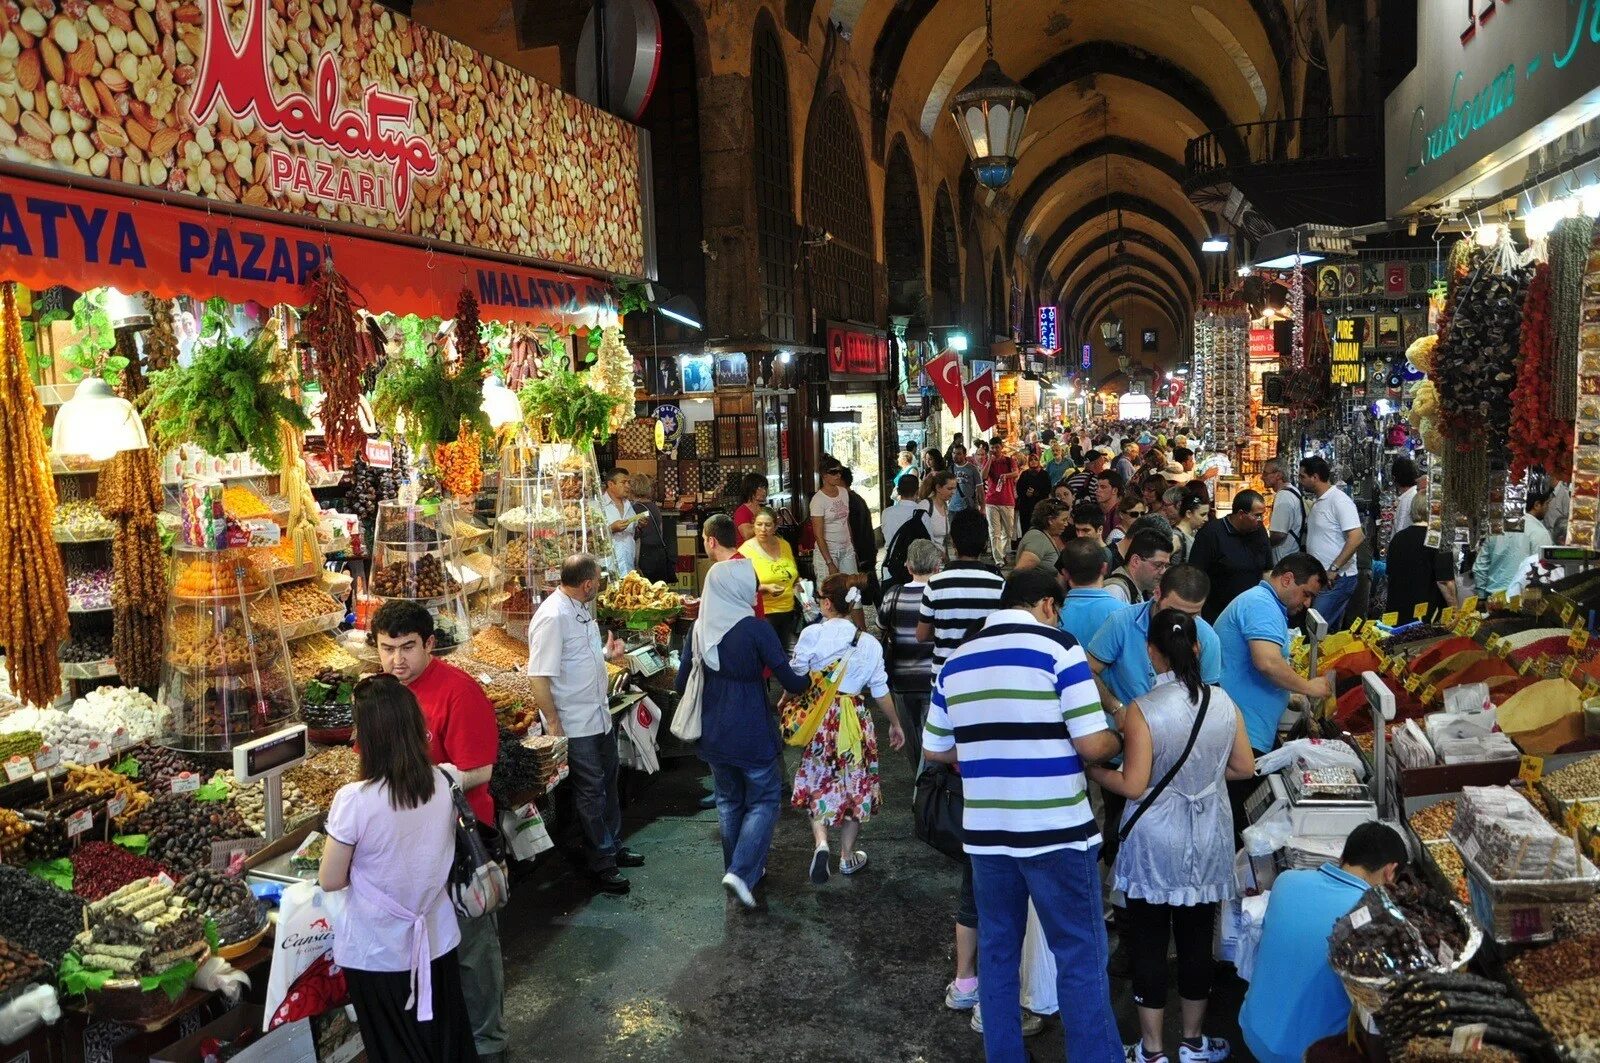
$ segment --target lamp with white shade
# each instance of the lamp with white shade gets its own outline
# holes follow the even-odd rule
[[[149,448],[149,442],[142,420],[130,402],[115,395],[103,379],[91,376],[80,384],[71,398],[59,408],[52,429],[51,454],[66,463],[108,461],[119,452]]]

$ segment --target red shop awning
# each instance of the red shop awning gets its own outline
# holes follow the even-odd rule
[[[595,279],[362,237],[191,209],[16,177],[0,176],[0,279],[15,280],[37,291],[60,284],[80,291],[103,286],[167,297],[182,295],[300,306],[307,301],[306,281],[329,255],[366,301],[368,311],[453,317],[461,288],[468,287],[478,296],[482,318],[582,329],[618,323],[610,286]]]

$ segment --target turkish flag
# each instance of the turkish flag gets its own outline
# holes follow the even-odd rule
[[[960,359],[953,350],[947,349],[925,364],[923,370],[935,386],[952,415],[960,415],[965,407]]]
[[[997,420],[994,370],[991,368],[983,374],[972,379],[966,386],[967,397],[970,404],[973,416],[981,432],[989,432],[995,427]]]

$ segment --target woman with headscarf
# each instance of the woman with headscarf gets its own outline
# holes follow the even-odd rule
[[[775,628],[755,616],[754,605],[758,589],[755,567],[741,559],[716,563],[708,570],[701,597],[700,612],[680,667],[676,689],[684,691],[695,656],[703,662],[702,731],[696,752],[711,768],[725,860],[724,888],[748,908],[756,905],[751,891],[762,878],[782,795],[782,746],[770,715],[763,668],[787,691],[800,694],[809,687],[809,675],[791,670]]]

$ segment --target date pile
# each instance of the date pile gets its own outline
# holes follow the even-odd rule
[[[1379,1022],[1387,1040],[1394,1044],[1438,1039],[1448,1048],[1453,1032],[1460,1026],[1481,1023],[1486,1027],[1483,1038],[1486,1047],[1499,1047],[1524,1056],[1535,1056],[1548,1044],[1547,1036],[1529,1007],[1507,993],[1502,984],[1465,973],[1426,972],[1407,976],[1395,983],[1379,1013]]]
[[[85,792],[73,793],[64,791],[34,805],[18,810],[31,829],[23,839],[21,854],[24,861],[55,858],[68,849],[69,837],[69,823],[75,814],[86,812],[91,820],[88,830],[94,829],[103,822],[108,800],[105,794]]]
[[[134,747],[127,755],[138,765],[136,778],[144,789],[153,794],[169,792],[172,780],[184,772],[197,773],[201,770],[197,763],[180,753],[164,747],[145,744]]]
[[[0,864],[0,932],[11,942],[39,956],[54,967],[71,947],[75,935],[81,930],[84,902],[79,898],[18,867]]]
[[[73,945],[85,969],[111,971],[126,979],[156,974],[186,960],[195,959],[205,949],[204,924],[199,915],[176,893],[174,887],[154,878],[134,881],[88,906],[90,928],[74,936]]]
[[[1338,921],[1330,938],[1330,960],[1335,969],[1359,977],[1387,978],[1419,971],[1448,967],[1460,959],[1467,940],[1467,928],[1458,909],[1423,885],[1402,880],[1391,887],[1370,889],[1351,913]]]
[[[262,929],[264,921],[261,905],[243,879],[208,869],[202,869],[191,874],[178,884],[176,894],[215,925],[219,942],[224,945],[231,945],[252,937]]]
[[[12,990],[30,983],[49,972],[49,965],[34,953],[0,937],[0,998],[8,995]]]
[[[436,554],[425,554],[413,563],[402,561],[391,562],[372,575],[372,593],[380,597],[419,599],[441,598],[460,589],[457,581],[445,573],[441,560]]]
[[[177,872],[186,873],[211,863],[211,842],[251,838],[253,833],[236,811],[222,802],[197,801],[186,795],[169,793],[158,798],[139,815],[135,830],[148,836],[147,855]]]

